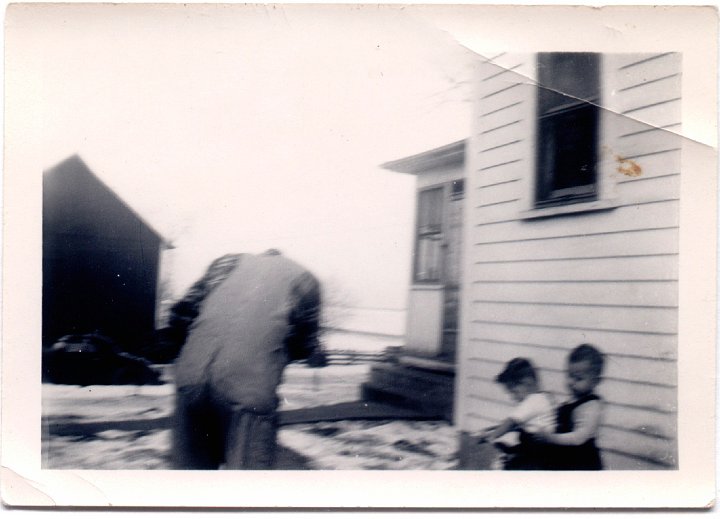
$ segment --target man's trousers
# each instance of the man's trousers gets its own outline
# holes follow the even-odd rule
[[[228,401],[207,385],[176,388],[176,407],[173,434],[173,466],[178,469],[212,470],[221,468],[230,470],[241,469],[273,469],[277,445],[277,415],[274,411],[269,413],[259,413]]]

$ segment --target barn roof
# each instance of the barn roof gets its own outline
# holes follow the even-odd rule
[[[173,244],[165,238],[136,211],[121,198],[88,167],[78,154],[71,156],[49,169],[44,171],[44,175],[52,175],[57,174],[62,171],[78,171],[89,176],[107,190],[120,204],[126,208],[128,212],[138,219],[145,227],[159,239],[163,247],[170,249],[174,248]]]

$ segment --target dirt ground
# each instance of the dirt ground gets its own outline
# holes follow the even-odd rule
[[[173,408],[173,385],[169,383],[159,386],[92,386],[86,387],[43,384],[43,432],[42,437],[43,467],[53,469],[169,469],[170,419]],[[384,420],[343,420],[281,426],[279,434],[278,468],[289,470],[316,469],[392,470],[397,469],[452,469],[456,466],[457,434],[450,424],[440,421]],[[292,365],[286,370],[284,382],[279,389],[282,411],[359,400],[360,385],[367,377],[369,365],[359,364],[311,369],[301,365]]]

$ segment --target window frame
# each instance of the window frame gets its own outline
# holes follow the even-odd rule
[[[534,123],[530,125],[532,134],[530,141],[533,144],[524,207],[520,216],[524,219],[542,218],[557,215],[612,209],[618,205],[614,193],[614,181],[612,176],[608,174],[608,161],[603,145],[607,138],[607,118],[603,106],[612,100],[606,96],[612,96],[609,90],[608,78],[602,74],[607,64],[607,55],[597,52],[597,77],[596,94],[581,100],[575,100],[557,106],[551,110],[546,110],[545,116],[580,108],[590,105],[594,107],[595,118],[594,139],[594,183],[584,185],[589,187],[577,186],[555,191],[558,196],[540,200],[539,194],[541,179],[542,144],[541,137],[543,127],[540,100],[540,90],[542,86],[538,84],[537,91],[530,97],[528,115],[534,117]],[[541,53],[536,55],[536,72],[540,65]]]
[[[451,180],[447,180],[440,183],[429,185],[417,190],[417,196],[416,219],[414,227],[414,247],[412,277],[411,281],[413,285],[440,285],[444,283],[445,251],[448,227],[448,219],[449,201],[465,199],[465,178],[458,178]],[[421,279],[418,276],[421,259],[420,250],[420,244],[421,240],[428,237],[435,237],[440,242],[439,249],[439,262],[437,266],[437,277]],[[437,229],[422,229],[420,220],[421,208],[420,203],[421,193],[436,190],[441,191],[440,223]],[[458,184],[461,188],[457,189]]]
[[[599,113],[601,66],[600,55],[596,53],[572,53],[552,52],[538,54],[537,60],[538,80],[543,82],[537,92],[537,138],[536,151],[537,155],[535,176],[536,180],[535,207],[540,208],[596,200],[598,195],[597,154],[599,131]],[[589,163],[589,182],[571,185],[563,188],[554,186],[563,173],[567,174],[567,170],[561,171],[560,166],[561,152],[558,141],[562,142],[575,133],[586,140],[586,146],[578,156],[580,161]],[[590,67],[573,67],[574,76],[581,78],[580,90],[584,93],[554,91],[560,86],[551,83],[551,78],[560,72],[555,68],[564,59],[578,57],[578,62]],[[570,126],[565,123],[574,116],[585,118],[583,126]],[[574,94],[581,97],[570,97]]]

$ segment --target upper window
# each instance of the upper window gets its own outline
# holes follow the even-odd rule
[[[598,198],[597,152],[599,131],[600,55],[595,53],[538,53],[538,137],[537,176],[535,198],[535,207],[539,208],[591,201]]]

